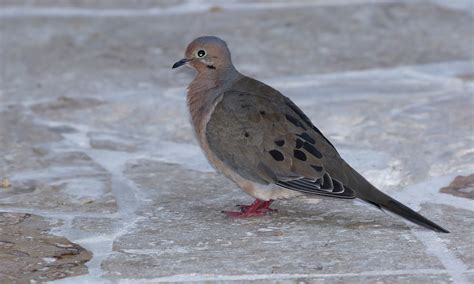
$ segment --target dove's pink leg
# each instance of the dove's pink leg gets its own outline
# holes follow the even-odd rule
[[[225,213],[228,217],[237,218],[242,218],[258,216],[262,216],[270,212],[276,211],[276,210],[269,207],[273,201],[274,200],[265,201],[257,199],[250,205],[238,205],[236,206],[240,208],[240,212],[224,211],[222,212]]]

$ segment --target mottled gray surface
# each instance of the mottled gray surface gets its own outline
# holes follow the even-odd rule
[[[229,281],[339,283],[419,283],[474,282],[474,200],[439,192],[457,176],[474,173],[474,47],[474,7],[467,1],[329,1],[275,2],[228,1],[224,2],[144,1],[132,5],[130,1],[22,1],[0,0],[0,212],[33,213],[42,217],[31,218],[47,231],[64,237],[93,252],[86,275],[60,280],[74,283],[105,282]],[[182,57],[187,42],[204,33],[222,36],[230,45],[237,68],[275,87],[294,100],[337,147],[344,158],[380,188],[452,231],[449,235],[433,233],[359,203],[330,200],[295,200],[275,202],[278,212],[262,218],[230,221],[219,212],[253,200],[210,168],[194,139],[185,104],[185,87],[192,78],[192,70],[169,70],[172,63]],[[34,272],[20,277],[35,279]],[[8,265],[23,263],[20,257]],[[57,220],[55,225],[40,219]]]

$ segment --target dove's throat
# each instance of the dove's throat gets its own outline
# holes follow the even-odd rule
[[[234,69],[229,73],[213,72],[199,72],[191,83],[188,88],[187,102],[191,117],[192,123],[199,138],[212,111],[218,98],[221,94],[243,76]]]

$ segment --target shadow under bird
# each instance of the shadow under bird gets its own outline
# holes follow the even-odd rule
[[[250,205],[239,205],[240,212],[225,212],[228,216],[239,218],[263,215],[274,210],[269,207],[273,200],[291,198],[303,195],[318,197],[331,197],[345,199],[359,198],[381,209],[390,211],[416,224],[438,232],[448,233],[448,231],[377,189],[361,175],[343,160],[333,145],[298,107],[292,101],[270,86],[239,73],[232,64],[230,52],[225,42],[218,37],[204,36],[196,39],[189,44],[185,53],[185,58],[175,63],[171,68],[176,68],[186,64],[191,65],[198,73],[188,88],[187,101],[197,139],[211,164],[250,195],[257,199]]]

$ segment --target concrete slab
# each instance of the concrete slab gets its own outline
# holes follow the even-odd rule
[[[473,133],[474,53],[474,13],[466,1],[380,1],[356,0],[286,2],[214,1],[143,1],[136,5],[128,1],[26,1],[20,6],[17,1],[4,0],[0,4],[0,210],[12,214],[33,214],[29,222],[51,239],[53,234],[82,247],[88,269],[81,264],[51,275],[65,283],[227,281],[258,282],[390,283],[394,282],[473,283],[474,264],[472,238],[474,200],[441,192],[456,176],[474,173]],[[345,159],[380,188],[452,231],[451,235],[437,235],[362,204],[329,200],[295,200],[276,202],[279,212],[260,219],[228,220],[219,212],[253,201],[209,166],[195,141],[185,106],[185,88],[194,74],[189,70],[170,71],[170,65],[181,57],[188,41],[203,33],[224,36],[232,50],[237,68],[274,86],[295,101],[338,148]],[[41,272],[12,270],[6,273],[0,269],[0,276],[6,279],[35,280]],[[50,256],[51,246],[40,247],[37,252]],[[2,260],[11,267],[23,259]],[[39,268],[50,267],[46,260],[41,260]]]

